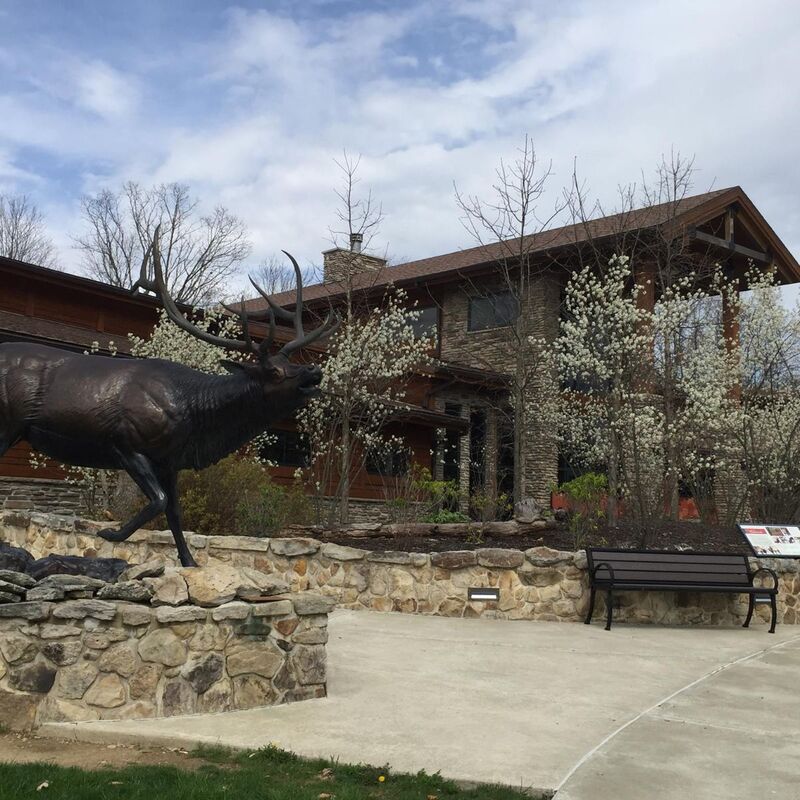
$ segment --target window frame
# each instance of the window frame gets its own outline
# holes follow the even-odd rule
[[[483,294],[476,294],[469,296],[467,312],[467,333],[476,333],[508,327],[514,324],[520,312],[518,300],[509,289],[490,291]],[[474,313],[473,304],[478,301],[490,302],[493,319],[491,323],[480,327],[474,327]],[[508,321],[498,322],[498,300],[502,297],[508,297],[511,308],[511,317]]]

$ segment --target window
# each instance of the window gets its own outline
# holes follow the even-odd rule
[[[516,300],[510,291],[504,291],[473,297],[469,299],[468,322],[468,331],[478,331],[495,328],[509,326],[516,320],[518,313],[518,306]]]
[[[304,467],[308,466],[310,458],[309,446],[306,437],[302,434],[296,431],[273,430],[268,432],[272,441],[261,449],[261,457],[279,466],[298,467]]]
[[[380,475],[386,477],[398,477],[406,474],[408,470],[408,453],[404,450],[399,451],[385,452],[377,452],[371,451],[368,455],[366,461],[366,470],[369,474]]]
[[[424,338],[433,338],[435,342],[438,338],[438,307],[433,306],[415,309],[416,313],[413,318],[409,319],[409,324],[414,332],[415,338],[419,339]]]

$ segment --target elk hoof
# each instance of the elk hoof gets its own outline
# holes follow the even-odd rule
[[[198,566],[191,553],[187,552],[179,555],[180,562],[183,567],[196,567]]]
[[[121,542],[126,540],[128,536],[124,530],[119,530],[108,528],[99,531],[97,535],[105,540],[113,542]]]

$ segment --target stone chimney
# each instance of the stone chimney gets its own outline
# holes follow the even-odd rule
[[[347,281],[348,276],[366,272],[377,272],[387,264],[385,259],[370,255],[361,252],[363,238],[362,234],[354,233],[350,235],[350,249],[334,248],[323,252],[323,283]]]

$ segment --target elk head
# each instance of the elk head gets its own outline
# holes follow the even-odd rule
[[[222,365],[230,372],[242,372],[262,386],[265,400],[283,406],[287,405],[287,398],[295,398],[288,405],[298,407],[305,404],[310,397],[318,393],[322,372],[318,366],[290,363],[291,355],[315,341],[332,334],[340,323],[339,317],[331,312],[320,326],[307,334],[303,327],[303,288],[301,271],[297,262],[290,253],[283,251],[292,263],[297,281],[295,310],[291,312],[277,305],[269,295],[250,278],[252,285],[267,302],[266,312],[247,313],[243,299],[238,309],[224,304],[224,308],[238,318],[241,325],[243,339],[234,339],[216,335],[200,328],[184,316],[168,292],[162,269],[159,246],[160,225],[156,230],[150,247],[144,258],[139,277],[132,291],[140,287],[157,295],[171,321],[194,337],[218,347],[243,353],[251,358],[240,361],[221,360]],[[293,323],[295,337],[280,348],[277,353],[272,353],[276,329],[276,318]],[[268,322],[268,335],[258,345],[251,339],[250,321]],[[154,279],[148,278],[147,269],[152,255]]]

